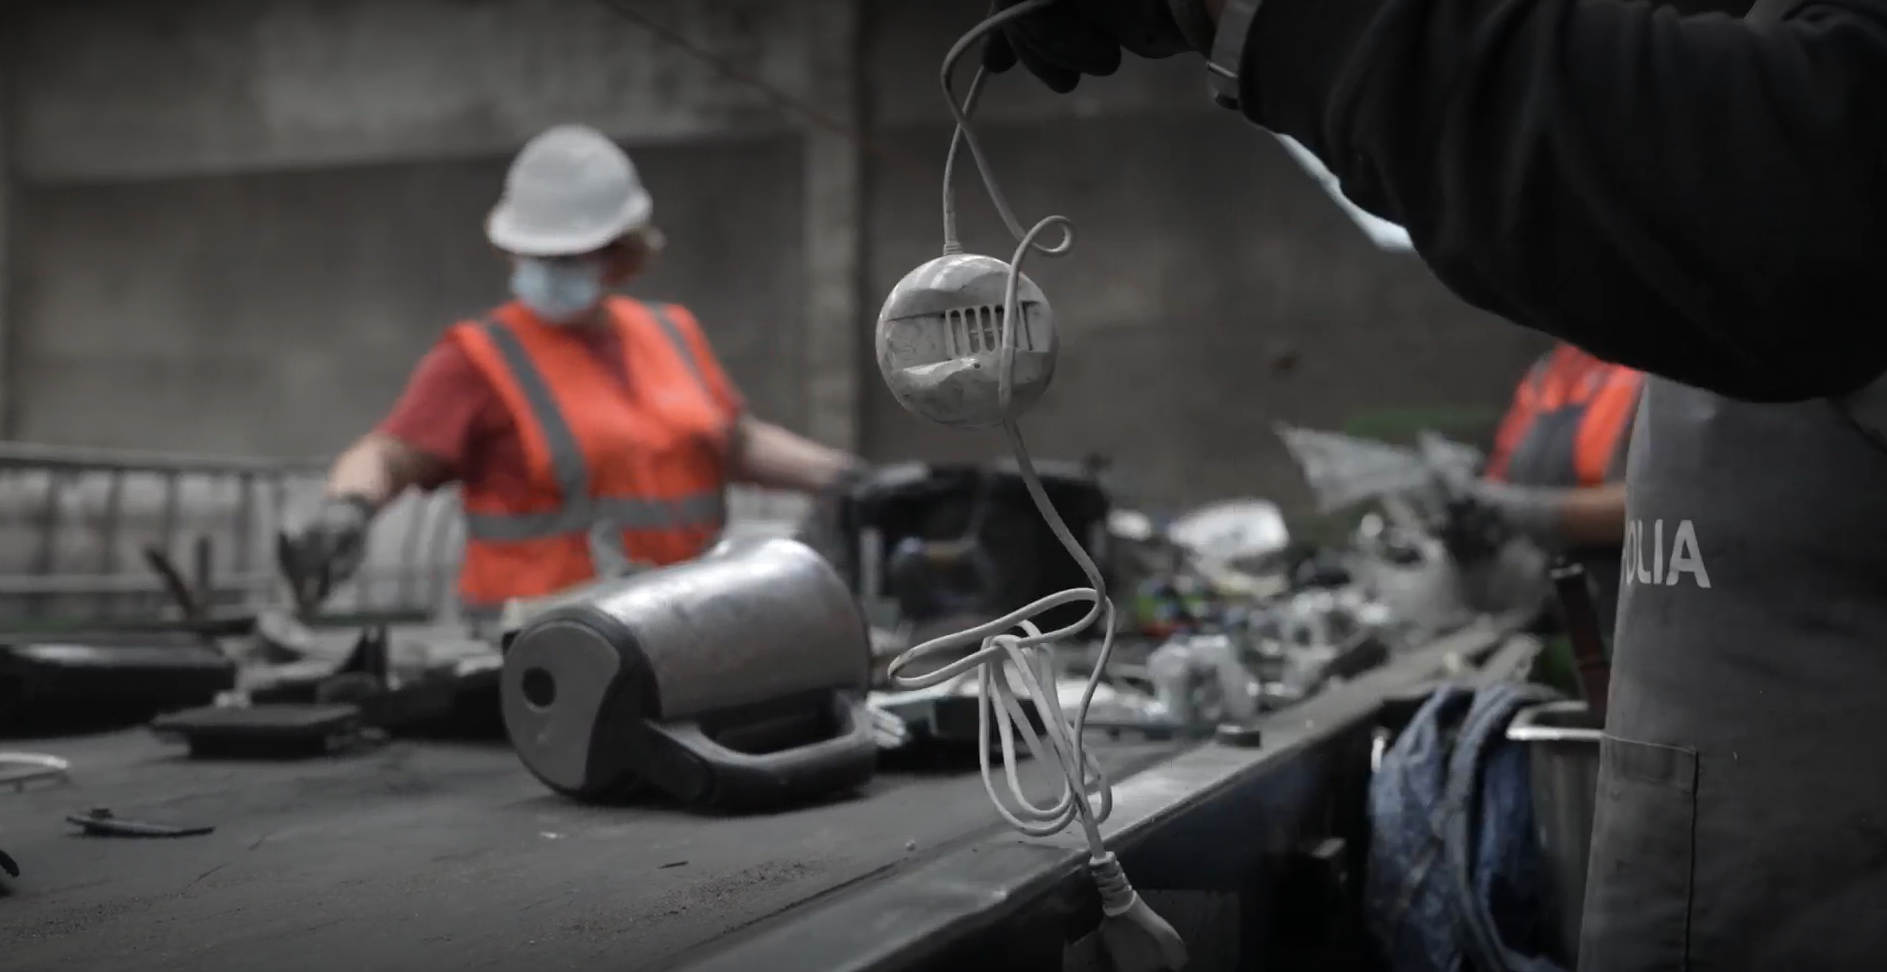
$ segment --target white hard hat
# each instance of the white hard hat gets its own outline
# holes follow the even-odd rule
[[[498,249],[524,256],[568,256],[592,252],[650,224],[652,201],[627,154],[604,134],[584,125],[559,125],[543,132],[527,142],[508,170],[503,195],[487,220],[487,237]]]

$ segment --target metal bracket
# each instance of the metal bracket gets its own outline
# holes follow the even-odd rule
[[[28,783],[44,780],[56,780],[65,783],[69,778],[70,763],[62,758],[45,754],[14,752],[0,753],[0,785],[11,785],[17,792],[23,790]]]
[[[1209,91],[1217,105],[1232,110],[1239,110],[1240,72],[1252,26],[1264,0],[1227,0],[1221,11],[1218,28],[1208,60]]]
[[[181,826],[155,823],[119,818],[108,808],[99,807],[81,815],[68,815],[65,820],[78,827],[86,836],[105,837],[161,838],[196,836],[207,835],[215,831],[214,826]]]

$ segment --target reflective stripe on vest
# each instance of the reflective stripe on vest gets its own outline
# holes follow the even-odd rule
[[[1606,369],[1601,385],[1583,404],[1584,413],[1575,437],[1573,462],[1578,483],[1583,486],[1601,485],[1622,469],[1614,469],[1624,449],[1642,390],[1642,373],[1621,367]]]
[[[1532,371],[1516,395],[1515,406],[1503,424],[1494,462],[1490,462],[1490,476],[1521,485],[1564,488],[1605,484],[1622,449],[1641,388],[1641,374],[1633,370],[1603,363],[1571,347],[1560,347]]]
[[[486,542],[523,542],[586,533],[601,523],[620,530],[719,529],[725,521],[725,498],[722,490],[707,491],[672,499],[590,496],[588,464],[546,381],[519,340],[503,323],[487,318],[481,329],[499,352],[525,398],[543,436],[563,503],[556,511],[525,513],[495,513],[464,511],[469,539]],[[646,305],[703,390],[710,390],[690,343],[661,304]]]

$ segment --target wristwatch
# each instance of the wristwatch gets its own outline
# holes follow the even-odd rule
[[[1252,25],[1264,0],[1225,0],[1208,58],[1209,91],[1217,105],[1232,110],[1239,110],[1240,74]]]

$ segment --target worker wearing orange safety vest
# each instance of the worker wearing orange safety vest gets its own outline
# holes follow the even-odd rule
[[[1616,615],[1619,564],[1625,532],[1624,456],[1642,387],[1642,373],[1606,362],[1563,342],[1541,357],[1517,388],[1510,408],[1498,429],[1483,483],[1477,484],[1475,500],[1511,528],[1583,565],[1593,585],[1601,629],[1609,637]]]
[[[722,532],[727,484],[736,481],[812,493],[847,480],[858,460],[749,416],[692,314],[679,305],[635,301],[611,292],[637,277],[662,247],[649,196],[628,156],[608,138],[585,126],[565,125],[543,132],[525,146],[508,173],[502,197],[487,221],[488,238],[510,263],[513,301],[450,329],[417,367],[402,397],[382,424],[345,451],[333,466],[320,510],[285,538],[282,557],[292,581],[312,584],[316,600],[358,568],[372,516],[405,489],[460,484],[468,538],[458,587],[462,603],[474,614],[499,610],[506,601],[552,595],[605,573],[684,561],[703,553]]]

